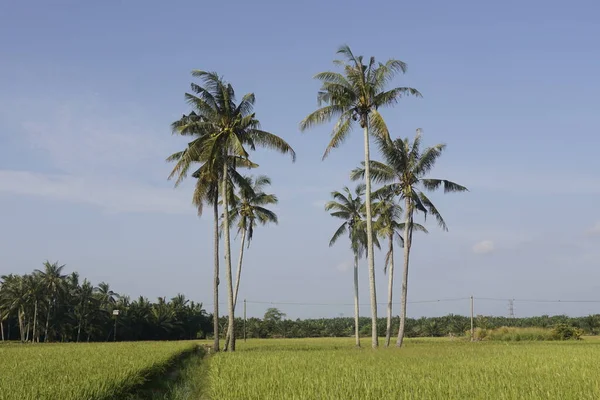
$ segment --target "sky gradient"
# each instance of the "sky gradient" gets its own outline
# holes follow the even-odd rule
[[[191,181],[176,189],[166,178],[171,168],[163,159],[187,143],[170,134],[169,124],[189,110],[182,95],[189,89],[192,68],[217,71],[235,86],[237,93],[255,92],[257,115],[264,128],[287,139],[299,157],[293,165],[288,157],[260,150],[251,156],[273,180],[272,191],[279,196],[279,225],[257,229],[245,263],[239,298],[259,302],[352,304],[352,256],[345,241],[329,249],[328,242],[339,223],[322,209],[331,191],[347,186],[349,173],[363,158],[361,131],[355,129],[350,140],[321,162],[331,125],[300,133],[298,122],[316,107],[318,84],[311,76],[331,68],[337,47],[347,42],[355,53],[380,59],[397,58],[408,63],[408,73],[393,83],[420,89],[423,99],[407,98],[383,113],[393,136],[411,136],[422,127],[426,146],[446,142],[449,147],[430,176],[453,180],[470,188],[470,193],[431,196],[451,229],[444,233],[428,220],[429,235],[416,234],[411,260],[409,301],[467,297],[600,300],[600,160],[597,156],[600,100],[600,54],[597,50],[599,3],[590,1],[429,2],[400,3],[386,0],[369,7],[359,1],[248,2],[79,1],[0,1],[0,274],[30,272],[47,260],[58,261],[95,283],[107,280],[115,291],[137,297],[173,296],[180,292],[212,309],[212,243],[210,214],[198,219],[191,204]],[[600,313],[600,303],[553,304],[515,302],[515,315]],[[468,313],[468,300],[410,304],[409,316]],[[291,317],[352,315],[352,306],[279,305]],[[479,301],[476,313],[507,315],[507,301]],[[386,286],[382,256],[377,254],[378,301],[386,302]],[[369,302],[365,261],[361,271],[361,304]],[[268,304],[249,304],[249,315],[262,315]],[[400,301],[397,275],[395,301]]]

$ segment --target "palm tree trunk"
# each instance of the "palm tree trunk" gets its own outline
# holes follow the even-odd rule
[[[218,352],[220,348],[219,337],[219,297],[218,293],[219,285],[219,228],[218,201],[218,192],[213,201],[214,232],[214,276],[213,291],[214,301],[213,324],[214,336],[213,351]]]
[[[387,315],[386,336],[385,343],[385,347],[389,347],[391,338],[392,322],[392,312],[393,290],[394,268],[393,238],[393,231],[389,238],[389,250],[388,283],[388,294]]]
[[[234,308],[236,307],[238,294],[241,275],[242,264],[243,260],[245,243],[246,239],[246,229],[242,229],[242,234],[240,252],[238,264],[236,274],[236,279],[234,295]]]
[[[80,341],[80,337],[82,321],[80,317],[80,319],[78,325],[76,341],[78,343]]]
[[[364,129],[365,172],[365,177],[366,189],[365,198],[367,229],[367,252],[370,295],[371,306],[372,326],[372,347],[374,348],[378,347],[377,314],[377,305],[375,279],[374,253],[372,219],[371,202],[371,190],[370,167],[369,131],[368,124],[365,124]]]
[[[241,275],[241,271],[243,259],[245,242],[246,236],[246,229],[242,229],[242,237],[241,241],[240,254],[236,274],[236,279],[234,293],[234,310],[236,306],[238,294]],[[226,344],[230,339],[231,335],[231,331],[229,326],[226,337]]]
[[[19,329],[21,338],[21,342],[24,342],[25,338],[25,335],[23,323],[23,313],[22,308],[18,310],[18,315]]]
[[[50,317],[51,313],[52,304],[51,300],[48,305],[48,310],[46,322],[45,326],[44,337],[44,342],[48,342],[49,340],[48,336],[49,326]]]
[[[404,238],[404,266],[401,293],[401,306],[400,323],[396,346],[402,348],[405,331],[405,329],[407,298],[407,290],[410,249],[412,240],[412,213],[410,201],[407,197],[405,204],[405,208],[407,215],[405,223]]]
[[[85,314],[85,308],[82,304],[82,313],[79,319],[76,342],[79,342],[80,340],[80,335],[82,326],[83,318]]]
[[[228,166],[226,158],[223,162],[224,165],[223,170],[222,193],[224,221],[224,246],[226,266],[226,276],[228,288],[228,310],[229,314],[228,319],[228,328],[231,332],[230,338],[228,342],[228,347],[230,351],[235,351],[235,339],[234,300],[232,274],[231,259],[230,227],[229,214],[228,191]]]
[[[1,317],[0,319],[0,325],[1,341],[3,342],[5,341],[4,328],[4,321]]]
[[[359,294],[358,277],[358,273],[359,261],[358,254],[355,254],[354,267],[354,303],[355,335],[356,347],[360,347],[359,320]]]
[[[37,318],[38,302],[39,301],[35,300],[34,307],[34,311],[33,330],[33,342],[37,341],[36,340],[37,326]]]

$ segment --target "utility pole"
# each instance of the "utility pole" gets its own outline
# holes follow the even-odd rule
[[[471,326],[471,341],[474,341],[474,298],[471,294],[470,299],[471,316],[470,320]]]
[[[244,319],[243,334],[244,342],[246,342],[246,299],[244,299]]]
[[[119,310],[118,309],[114,309],[116,310],[113,310],[113,314],[115,318],[114,327],[114,332],[113,341],[116,341],[117,331],[117,319],[119,314]]]

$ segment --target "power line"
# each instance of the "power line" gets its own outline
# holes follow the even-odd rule
[[[252,301],[248,300],[247,303],[250,304],[258,304],[281,305],[288,305],[311,306],[353,306],[355,303],[314,303],[292,302],[265,301]],[[439,299],[425,300],[409,301],[406,303],[410,304],[431,303],[457,301],[466,300],[470,299],[467,297],[460,298],[453,298]],[[371,303],[358,304],[361,306],[369,306]],[[379,305],[386,305],[389,303],[376,303]],[[400,305],[401,303],[399,302],[395,302],[391,304]]]
[[[554,300],[550,299],[519,299],[499,298],[495,298],[475,297],[476,300],[493,301],[499,301],[504,302],[508,301],[517,302],[545,303],[600,303],[600,300],[564,300],[558,299]]]

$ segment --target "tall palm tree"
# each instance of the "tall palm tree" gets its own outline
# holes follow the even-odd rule
[[[27,292],[23,281],[23,277],[13,274],[1,276],[2,282],[1,302],[6,316],[8,316],[15,312],[17,313],[21,341],[25,342],[25,333],[23,319],[23,310],[27,302]]]
[[[325,211],[332,211],[331,216],[341,219],[344,221],[337,229],[330,241],[329,246],[333,246],[341,236],[347,233],[350,243],[354,258],[354,307],[355,343],[357,347],[360,347],[359,325],[359,296],[358,275],[359,261],[368,245],[365,216],[365,210],[364,203],[362,199],[365,194],[365,184],[358,184],[353,194],[348,187],[344,187],[342,192],[336,191],[330,193],[334,200],[328,202],[325,206]],[[379,247],[377,239],[375,237],[375,244]]]
[[[65,266],[65,265],[59,266],[57,262],[51,264],[48,260],[43,265],[45,270],[36,270],[40,275],[43,283],[42,284],[45,288],[47,299],[47,315],[44,333],[44,341],[49,342],[49,324],[52,310],[53,310],[60,295],[64,292],[66,275],[61,274]]]
[[[224,246],[228,292],[229,325],[232,330],[229,346],[230,351],[235,351],[234,318],[234,299],[231,260],[230,225],[229,209],[231,185],[230,170],[236,168],[236,160],[249,160],[249,154],[246,148],[254,150],[258,147],[264,147],[288,154],[295,160],[295,153],[289,144],[279,137],[261,129],[253,111],[255,96],[251,93],[245,95],[237,105],[234,88],[214,72],[194,70],[191,75],[202,79],[204,87],[192,83],[193,94],[186,93],[187,100],[195,108],[193,117],[184,116],[184,123],[176,129],[183,134],[193,134],[196,138],[189,145],[185,157],[181,156],[178,162],[180,176],[194,162],[205,162],[207,174],[220,180],[221,198],[223,206]]]
[[[85,328],[88,323],[92,308],[96,305],[100,306],[100,300],[94,298],[94,293],[96,289],[93,286],[86,278],[82,285],[77,287],[74,294],[77,300],[77,304],[75,308],[75,311],[77,319],[77,331],[76,342],[80,341],[81,332],[82,328]]]
[[[111,311],[108,309],[114,307],[118,298],[119,298],[119,294],[115,292],[111,289],[109,284],[105,282],[101,282],[96,289],[96,292],[101,304],[105,309]]]
[[[233,207],[230,212],[231,222],[238,221],[238,233],[241,233],[240,253],[238,262],[234,292],[234,309],[236,305],[239,289],[243,259],[245,246],[249,247],[253,238],[254,228],[259,224],[264,225],[268,223],[278,223],[277,215],[272,211],[266,208],[265,206],[279,203],[277,197],[272,194],[267,194],[263,192],[263,188],[271,184],[271,180],[266,176],[262,175],[255,178],[247,176],[244,177],[245,185],[240,185],[238,193],[233,199]],[[228,326],[227,338],[230,338],[231,330]]]
[[[447,180],[426,178],[445,148],[446,144],[439,144],[421,150],[421,132],[419,128],[413,141],[406,139],[397,139],[392,142],[380,144],[385,163],[370,160],[370,166],[373,179],[377,182],[388,183],[380,191],[392,193],[404,201],[405,224],[404,229],[404,264],[401,299],[401,318],[396,346],[401,347],[403,343],[406,313],[408,275],[410,251],[412,243],[412,236],[416,226],[414,222],[414,213],[420,212],[433,215],[442,229],[447,231],[447,225],[438,210],[425,193],[443,187],[445,193],[467,191],[467,188]],[[363,163],[363,168],[355,169],[351,175],[353,179],[358,179],[367,173]]]
[[[240,187],[237,195],[234,201],[234,206],[230,213],[232,222],[238,221],[238,233],[241,233],[241,239],[240,252],[236,276],[236,281],[234,295],[234,307],[237,302],[237,298],[239,287],[245,244],[249,249],[254,233],[254,229],[258,224],[265,225],[268,223],[278,224],[278,217],[274,212],[266,208],[266,206],[278,204],[278,200],[277,196],[273,194],[268,194],[263,191],[265,187],[271,185],[271,180],[267,176],[261,175],[255,178],[246,176],[244,179],[247,183]]]
[[[44,290],[42,278],[39,273],[33,273],[23,277],[26,288],[28,298],[29,306],[33,303],[33,308],[32,312],[33,316],[32,335],[32,342],[39,342],[38,315],[39,305],[43,302],[44,296]],[[29,333],[29,329],[27,329],[27,336]]]
[[[343,67],[343,73],[329,71],[320,73],[314,77],[323,84],[317,96],[319,109],[307,116],[300,124],[300,129],[304,131],[314,126],[337,119],[330,142],[326,149],[323,158],[327,156],[331,150],[345,142],[356,121],[363,130],[365,162],[370,161],[370,150],[369,139],[372,134],[378,141],[390,142],[389,133],[379,109],[393,105],[404,95],[421,96],[417,90],[409,87],[399,87],[387,89],[388,84],[396,74],[406,72],[406,64],[399,60],[391,59],[383,63],[377,63],[373,56],[365,65],[362,56],[355,56],[349,47],[345,45],[339,48],[338,53],[346,58],[342,61],[335,60],[335,64]],[[367,249],[372,325],[372,347],[378,347],[377,324],[377,306],[375,280],[371,199],[371,184],[369,164],[365,170],[366,195],[365,202],[368,239]]]
[[[375,227],[375,231],[379,236],[388,240],[388,249],[385,256],[384,273],[388,273],[388,291],[386,331],[385,346],[389,347],[391,336],[393,293],[394,269],[394,239],[402,246],[404,241],[400,233],[404,228],[404,223],[401,221],[403,213],[401,206],[395,201],[393,193],[388,193],[374,192],[374,198],[376,201],[373,205],[373,211],[376,216]],[[425,228],[419,224],[414,224],[414,229],[426,232]]]

